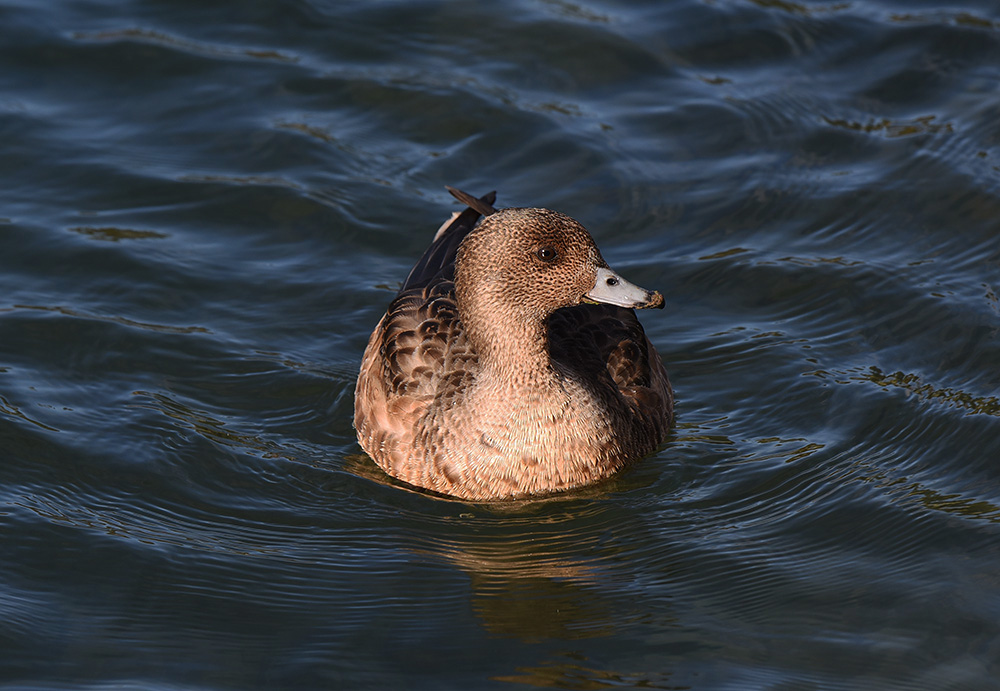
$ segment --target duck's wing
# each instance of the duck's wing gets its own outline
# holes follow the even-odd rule
[[[404,290],[393,301],[373,337],[377,340],[384,373],[384,380],[387,391],[396,396],[415,397],[427,402],[444,390],[459,388],[471,373],[476,357],[468,341],[456,306],[453,281],[444,279],[436,279],[424,287]]]
[[[455,215],[439,229],[432,243],[414,267],[371,336],[363,358],[355,401],[355,424],[364,449],[379,462],[395,463],[401,460],[379,457],[383,452],[391,456],[390,450],[414,432],[415,424],[435,398],[445,407],[452,397],[460,396],[473,374],[477,363],[476,354],[467,340],[457,308],[453,281],[455,256],[462,240],[472,229],[482,214],[471,207]],[[478,200],[484,210],[495,200],[495,193],[489,193]]]
[[[609,305],[581,305],[558,310],[549,318],[550,356],[559,366],[574,372],[585,381],[594,381],[616,388],[628,404],[655,429],[661,439],[671,424],[673,415],[673,394],[665,369],[660,358],[645,333],[633,310]]]
[[[454,267],[458,247],[482,215],[494,212],[495,190],[478,199],[449,187],[449,192],[471,206],[456,214],[438,230],[431,244],[411,271],[398,295],[390,304],[386,314],[373,336],[379,339],[388,390],[398,395],[423,397],[452,390],[470,374],[469,369],[474,364],[475,356],[466,338],[455,300]]]

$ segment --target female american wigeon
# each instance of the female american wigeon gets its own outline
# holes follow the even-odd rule
[[[573,219],[551,210],[531,208],[493,209],[494,192],[479,199],[449,188],[468,208],[441,227],[370,337],[357,383],[354,421],[360,445],[385,472],[411,485],[469,500],[502,500],[547,494],[597,482],[619,471],[627,463],[653,451],[666,436],[673,417],[673,396],[665,369],[637,319],[632,308],[663,307],[663,296],[625,281],[607,266],[589,232]]]

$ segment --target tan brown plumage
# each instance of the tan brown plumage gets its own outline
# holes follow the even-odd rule
[[[494,193],[478,199],[448,188],[470,207],[442,226],[372,334],[364,355],[355,395],[355,424],[360,445],[386,473],[415,486],[470,500],[503,500],[556,492],[597,482],[651,451],[665,438],[673,418],[673,398],[667,374],[631,308],[663,307],[663,296],[630,284],[609,269],[588,232],[573,219],[546,209],[493,209]]]

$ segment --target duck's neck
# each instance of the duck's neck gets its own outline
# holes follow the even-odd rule
[[[515,391],[525,391],[548,386],[556,377],[551,369],[546,319],[542,316],[528,313],[511,305],[490,309],[476,309],[474,303],[466,314],[482,315],[486,316],[464,322],[468,337],[478,356],[480,383],[496,390],[513,387]],[[490,302],[491,307],[497,303]]]

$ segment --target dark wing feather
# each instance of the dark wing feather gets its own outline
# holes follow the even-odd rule
[[[466,339],[455,301],[453,280],[455,259],[459,245],[476,224],[482,214],[472,208],[467,208],[439,230],[433,242],[414,266],[396,297],[390,304],[378,334],[387,388],[394,395],[426,400],[443,392],[458,394],[475,364],[476,356]],[[496,192],[490,192],[479,199],[487,207],[495,201]],[[447,376],[450,381],[444,382],[442,376]]]
[[[469,363],[475,356],[467,342],[454,299],[454,285],[448,280],[436,280],[426,287],[403,290],[392,303],[384,319],[379,337],[388,391],[397,396],[423,397],[435,394],[438,390],[443,373],[465,371]]]
[[[426,286],[443,272],[447,281],[452,279],[455,259],[458,248],[464,238],[474,227],[482,214],[470,207],[459,214],[437,233],[434,240],[411,270],[403,284],[401,292]],[[487,205],[491,205],[495,200],[496,194],[494,190],[479,199]]]

